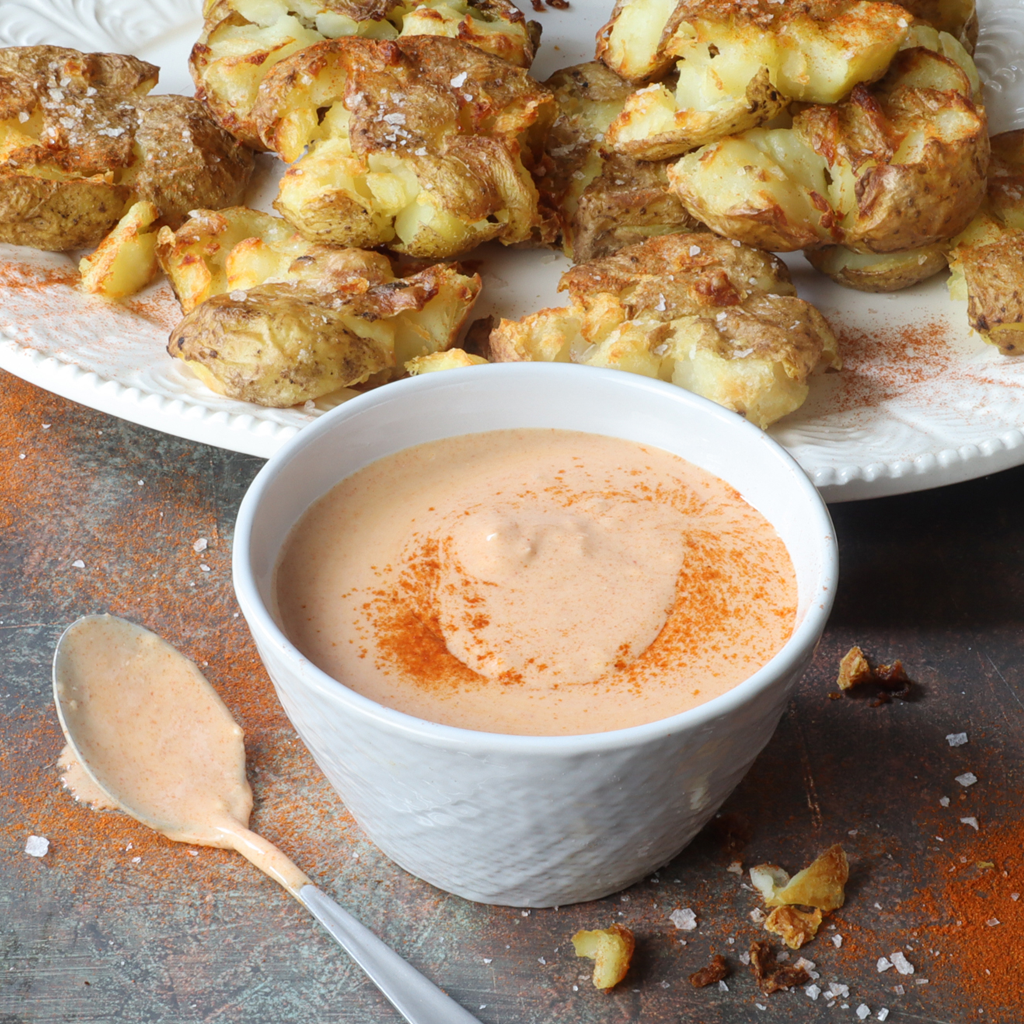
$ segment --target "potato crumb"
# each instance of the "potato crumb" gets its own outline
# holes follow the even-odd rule
[[[774,865],[763,864],[753,867],[750,871],[751,882],[764,898],[766,905],[773,907],[795,905],[815,907],[826,913],[843,906],[845,896],[844,888],[849,875],[848,859],[840,844],[835,844],[818,857],[814,862],[791,878],[781,869]]]
[[[821,909],[815,909],[809,913],[790,906],[775,908],[764,922],[764,930],[780,936],[789,948],[795,950],[800,948],[815,937],[822,922],[823,915]]]
[[[859,646],[853,646],[841,660],[837,684],[844,691],[873,680],[873,673]]]
[[[696,988],[702,988],[717,982],[721,983],[729,974],[729,968],[725,957],[720,954],[715,954],[710,963],[693,974],[689,978],[691,985]]]
[[[628,970],[635,946],[635,938],[630,930],[616,923],[606,929],[592,930],[580,930],[573,935],[572,940],[577,956],[595,960],[593,979],[594,986],[602,990],[609,990],[622,981]]]

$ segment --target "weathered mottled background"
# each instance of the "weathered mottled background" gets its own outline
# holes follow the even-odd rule
[[[392,1024],[397,1015],[297,904],[237,855],[170,844],[125,817],[80,809],[60,789],[55,761],[63,743],[50,696],[50,658],[61,629],[81,614],[108,611],[145,623],[199,662],[246,730],[256,829],[281,846],[324,888],[487,1024],[851,1021],[862,1004],[891,1020],[1024,1022],[1024,899],[1021,809],[1024,654],[1024,469],[938,491],[833,508],[842,553],[842,582],[830,629],[776,736],[713,825],[657,877],[598,903],[530,913],[471,904],[433,889],[392,865],[369,844],[321,777],[281,713],[235,604],[230,581],[230,546],[237,505],[261,462],[146,430],[69,403],[0,372],[0,943],[0,1024],[121,1021]],[[854,866],[846,905],[803,953],[817,963],[822,987],[835,979],[850,988],[832,1007],[799,991],[762,997],[737,956],[760,934],[747,915],[759,903],[728,865],[773,860],[793,871],[836,840],[843,842]],[[829,700],[839,658],[853,642],[881,662],[901,657],[918,686],[918,700],[871,708],[867,701]],[[614,922],[634,928],[639,948],[629,978],[611,995],[595,991],[569,940],[574,930]],[[686,978],[718,951],[733,965],[727,991],[692,989]],[[900,948],[917,968],[913,977],[877,972],[876,961]],[[697,911],[697,931],[677,932],[668,915],[681,906]],[[28,835],[46,836],[51,848],[42,860],[23,853]],[[952,749],[945,736],[962,730],[970,742]],[[954,778],[969,769],[980,781],[965,789]]]

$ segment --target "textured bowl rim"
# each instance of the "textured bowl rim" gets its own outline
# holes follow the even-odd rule
[[[835,532],[826,504],[809,477],[787,451],[763,431],[731,411],[669,383],[621,371],[554,363],[508,363],[443,371],[397,381],[341,404],[288,441],[261,469],[248,488],[239,509],[234,534],[232,568],[235,593],[258,647],[270,643],[278,654],[293,663],[306,685],[325,693],[359,717],[371,719],[388,730],[430,745],[458,749],[471,753],[576,754],[641,745],[680,732],[700,729],[754,701],[792,671],[816,642],[828,618],[834,600],[838,576],[838,553]],[[290,458],[328,434],[342,429],[345,421],[374,406],[400,398],[406,391],[444,387],[483,374],[529,377],[533,374],[565,377],[565,387],[578,387],[591,375],[600,375],[618,387],[649,392],[654,400],[698,408],[727,431],[733,431],[779,463],[780,487],[785,479],[794,490],[794,499],[808,504],[807,530],[817,537],[820,548],[820,574],[814,585],[818,596],[809,599],[806,613],[781,650],[754,674],[716,698],[664,719],[610,731],[567,735],[524,735],[478,731],[433,722],[390,708],[361,695],[318,668],[289,641],[262,600],[251,566],[250,551],[252,531],[264,496]]]

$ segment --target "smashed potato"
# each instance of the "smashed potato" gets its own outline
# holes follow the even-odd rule
[[[158,236],[154,226],[160,212],[152,203],[141,201],[132,206],[110,234],[100,244],[94,254],[80,259],[81,287],[85,292],[113,299],[122,298],[135,293],[151,282],[159,272],[156,250]]]
[[[835,103],[848,94],[855,85],[880,79],[908,33],[907,13],[897,5],[859,0],[816,0],[812,3],[784,5],[768,0],[740,4],[733,0],[679,0],[668,22],[660,45],[667,56],[677,60],[673,83],[655,83],[632,94],[607,134],[611,147],[640,159],[662,159],[677,156],[718,139],[762,125],[787,108],[790,102]]]
[[[994,135],[991,140],[992,152],[986,196],[982,209],[961,235],[955,239],[949,256],[951,273],[948,285],[951,298],[968,301],[968,324],[988,343],[994,345],[1005,355],[1024,355],[1024,185],[1024,129]]]
[[[849,876],[849,867],[846,855],[841,846],[836,843],[812,862],[809,866],[790,878],[787,873],[775,865],[763,864],[750,868],[750,877],[753,885],[761,894],[767,906],[780,907],[795,905],[808,906],[827,913],[842,906],[845,898],[844,888]]]
[[[577,931],[572,938],[573,943],[577,956],[595,960],[593,979],[594,986],[603,990],[609,990],[623,980],[628,970],[635,946],[635,938],[630,930],[618,924],[614,924],[606,929]]]
[[[265,148],[251,115],[266,76],[275,64],[303,48],[328,39],[352,36],[386,40],[411,35],[440,35],[463,40],[525,69],[531,65],[539,40],[540,26],[528,21],[509,0],[427,0],[418,4],[399,0],[207,0],[203,31],[190,56],[189,66],[198,94],[218,123],[254,149]]]
[[[570,307],[543,310],[516,321],[502,320],[489,337],[489,352],[495,361],[560,361],[625,370],[672,382],[742,414],[763,427],[799,407],[807,396],[809,374],[840,365],[835,336],[815,307],[797,298],[784,265],[776,257],[709,234],[689,233],[663,236],[571,269],[562,278],[559,288],[570,292]]]
[[[606,131],[632,90],[630,85],[598,61],[559,70],[543,84],[553,92],[559,115],[545,136],[543,170],[536,177],[549,228],[541,227],[541,240],[558,244],[575,262],[584,262],[657,235],[699,229],[668,185],[667,162],[642,162],[609,151],[604,141]]]
[[[282,179],[275,208],[309,240],[367,247],[384,244],[398,251],[421,257],[446,257],[493,238],[509,244],[527,240],[538,221],[538,194],[527,165],[534,162],[524,134],[553,120],[555,106],[550,94],[521,70],[456,39],[424,36],[380,42],[353,37],[317,44],[277,64],[267,77],[254,116],[266,144],[294,163]]]
[[[790,129],[756,129],[722,140],[684,157],[669,170],[669,179],[690,212],[718,232],[776,252],[835,244],[863,253],[900,253],[948,240],[967,225],[983,199],[989,154],[985,111],[974,103],[970,76],[953,59],[923,47],[912,47],[898,53],[886,77],[870,89],[857,85],[848,101],[836,106],[812,105],[797,114]]]
[[[225,205],[238,199],[252,170],[252,155],[211,121],[196,101],[182,97],[146,95],[157,82],[158,69],[133,57],[110,54],[87,54],[61,47],[37,46],[0,49],[0,241],[53,250],[93,247],[116,226],[127,205],[141,199],[155,203],[165,221],[175,227],[191,207]]]
[[[172,356],[183,360],[210,389],[232,398],[275,407],[288,406],[362,383],[379,374],[381,384],[413,358],[451,347],[481,288],[479,276],[467,277],[452,266],[436,265],[411,273],[397,273],[388,258],[378,253],[324,246],[312,246],[289,265],[286,271],[246,288],[213,294],[193,309],[173,331],[167,349]]]

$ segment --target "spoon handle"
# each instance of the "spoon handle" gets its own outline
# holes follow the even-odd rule
[[[479,1020],[460,1006],[429,981],[412,966],[315,886],[309,883],[299,890],[297,898],[366,973],[409,1024],[480,1024]]]

